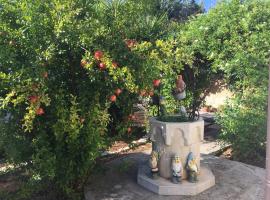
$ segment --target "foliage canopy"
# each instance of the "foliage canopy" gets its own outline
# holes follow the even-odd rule
[[[224,77],[236,95],[219,114],[218,121],[223,126],[223,133],[221,139],[232,144],[237,155],[243,158],[263,156],[265,151],[265,137],[267,97],[268,63],[270,44],[270,1],[240,1],[234,0],[222,2],[207,13],[197,15],[182,23],[188,15],[202,12],[200,7],[192,1],[187,1],[139,0],[111,0],[79,0],[75,1],[43,0],[24,0],[16,1],[0,0],[0,119],[0,146],[4,149],[10,162],[28,166],[34,178],[53,181],[69,195],[74,191],[81,191],[86,180],[102,151],[106,149],[115,138],[115,132],[119,138],[130,137],[130,116],[133,104],[144,98],[150,100],[149,96],[153,91],[153,80],[161,80],[163,86],[161,91],[167,102],[166,106],[169,112],[175,112],[177,104],[170,94],[177,74],[182,73],[187,84],[187,98],[183,103],[191,109],[197,108],[201,105],[210,86],[217,78]],[[181,15],[189,5],[189,14]]]

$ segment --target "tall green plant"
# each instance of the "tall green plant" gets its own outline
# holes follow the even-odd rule
[[[162,14],[156,15],[151,10],[151,6],[143,1],[135,3],[134,1],[60,1],[56,0],[44,1],[39,0],[35,1],[27,0],[14,1],[0,0],[0,99],[1,105],[0,118],[5,120],[0,120],[0,144],[4,149],[10,162],[17,164],[26,164],[33,178],[52,181],[63,191],[67,193],[82,191],[85,182],[98,157],[110,144],[112,140],[109,136],[112,131],[107,129],[113,127],[113,116],[118,113],[111,107],[116,107],[121,114],[114,129],[121,135],[127,135],[129,123],[126,119],[131,111],[133,103],[137,101],[138,91],[146,86],[143,80],[151,80],[146,83],[152,84],[152,73],[158,69],[147,67],[146,63],[139,57],[132,50],[140,40],[157,38],[164,34],[166,25],[166,18]],[[146,74],[142,78],[141,74]]]
[[[222,126],[221,140],[231,143],[235,154],[235,158],[240,159],[248,159],[253,160],[264,156],[265,150],[267,93],[269,55],[270,43],[270,1],[245,1],[229,0],[220,3],[206,14],[200,16],[192,20],[186,24],[186,28],[180,35],[186,50],[188,52],[196,58],[198,58],[198,54],[209,63],[212,70],[223,74],[224,79],[236,96],[230,100],[219,114],[217,120]]]

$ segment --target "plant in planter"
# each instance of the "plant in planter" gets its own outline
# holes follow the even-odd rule
[[[182,163],[187,163],[188,159],[188,155],[191,153],[195,155],[196,159],[192,159],[199,165],[200,153],[199,144],[203,138],[204,122],[195,115],[193,115],[194,111],[192,109],[188,114],[184,106],[180,106],[178,113],[175,115],[171,115],[166,112],[165,105],[166,102],[164,98],[160,93],[162,85],[161,83],[155,85],[156,82],[153,82],[157,94],[153,98],[153,102],[158,108],[158,116],[150,118],[150,127],[151,140],[153,143],[153,151],[158,152],[160,157],[159,164],[159,169],[161,177],[167,178],[171,178],[173,171],[171,168],[171,161],[168,157],[172,158],[178,155]],[[183,79],[182,75],[177,75],[174,88],[172,90],[172,94],[174,98],[178,101],[184,100],[186,97],[186,85]],[[183,178],[187,177],[187,170],[183,169]]]
[[[159,178],[158,179],[156,173],[149,178],[154,177],[152,182],[143,177],[149,177],[148,175],[150,168],[153,169],[153,165],[147,168],[142,168],[145,170],[139,170],[138,177],[138,183],[159,194],[174,195],[181,195],[188,194],[187,191],[182,188],[186,181],[191,182],[190,189],[195,194],[199,193],[215,184],[215,179],[211,171],[206,168],[201,168],[200,163],[200,144],[203,139],[204,133],[204,122],[200,117],[199,119],[198,107],[195,103],[196,101],[194,93],[196,92],[195,87],[187,88],[186,84],[182,75],[181,74],[189,75],[189,71],[180,74],[174,72],[174,76],[177,74],[172,87],[168,89],[168,86],[162,82],[166,82],[166,78],[167,74],[163,73],[161,77],[164,79],[157,79],[153,80],[154,94],[152,97],[152,105],[157,106],[157,116],[149,118],[150,130],[150,139],[152,142],[152,151],[159,156],[154,157],[158,159],[155,168],[155,172],[158,171]],[[166,110],[166,105],[167,101],[163,94],[166,87],[167,91],[170,91],[171,96],[178,102],[177,114],[172,114]],[[192,105],[186,112],[184,105],[181,105],[185,98],[190,98],[191,95],[193,99],[190,101]],[[207,187],[198,189],[197,185],[205,181],[209,181]],[[164,180],[160,181],[171,189],[164,191],[161,189],[165,186],[159,183],[159,179],[163,179]],[[159,189],[156,191],[148,186],[152,184]],[[150,163],[153,164],[153,160],[151,156]],[[148,185],[143,184],[148,181]]]
[[[181,177],[180,179],[178,167],[173,169],[172,162],[175,156],[183,166],[187,166],[188,154],[192,155],[192,162],[196,164],[197,168],[199,184],[207,180],[207,187],[198,189],[196,184],[191,184],[190,186],[196,194],[214,185],[215,181],[213,174],[207,168],[200,169],[200,144],[203,139],[204,127],[204,121],[200,119],[196,111],[200,105],[197,102],[197,94],[202,90],[197,90],[195,86],[202,86],[196,82],[195,76],[199,75],[200,69],[196,67],[189,69],[189,66],[193,66],[193,56],[181,50],[182,46],[174,39],[169,39],[165,41],[157,40],[155,43],[147,42],[138,43],[132,51],[144,60],[146,64],[144,70],[154,77],[151,81],[146,79],[144,81],[146,88],[149,88],[149,82],[152,86],[153,93],[150,109],[155,117],[150,117],[149,122],[150,129],[149,130],[150,139],[152,142],[152,151],[159,155],[154,158],[158,158],[157,163],[154,168],[158,173],[158,179],[151,180],[149,177],[155,177],[151,171],[156,160],[150,159],[150,166],[143,166],[139,169],[138,176],[138,183],[156,193],[167,195],[177,194],[182,195],[188,194],[186,189],[177,188],[185,184],[187,177],[194,177],[193,171],[186,167],[182,167]],[[166,179],[161,181],[169,186],[170,190],[162,189],[164,185],[160,185],[159,179]],[[191,103],[186,112],[184,108],[187,102]],[[178,114],[172,114],[176,109]],[[199,173],[203,170],[208,173]],[[192,175],[186,174],[192,171]],[[148,70],[148,67],[151,66],[151,70]],[[187,84],[183,81],[187,79]],[[178,104],[183,104],[179,108]],[[171,188],[174,192],[170,193]],[[203,179],[202,176],[208,176]],[[152,189],[157,187],[158,190]]]
[[[152,103],[158,107],[158,117],[150,117],[150,139],[152,142],[152,152],[159,155],[154,158],[159,158],[155,162],[155,172],[159,172],[159,177],[164,180],[160,181],[157,180],[157,174],[153,175],[153,157],[150,158],[150,167],[141,168],[138,173],[138,183],[155,192],[166,195],[182,195],[189,194],[190,190],[192,193],[197,194],[214,185],[215,183],[215,179],[211,171],[205,167],[201,170],[200,161],[200,144],[203,139],[204,131],[204,121],[194,114],[197,110],[193,110],[188,113],[185,110],[184,106],[180,106],[179,111],[176,115],[171,115],[166,112],[165,105],[165,100],[160,91],[161,91],[162,83],[154,84],[155,94],[152,98]],[[186,98],[186,85],[183,79],[182,75],[178,75],[173,89],[172,94],[176,100],[180,101]],[[182,186],[186,180],[194,184],[189,185],[189,190],[185,190],[186,186]],[[148,173],[150,168],[152,176],[150,177],[155,179],[151,181],[144,177],[149,177]],[[197,185],[201,184],[207,185],[206,187],[198,189]],[[164,186],[168,189],[163,190]],[[157,191],[152,188],[158,188]],[[153,187],[148,185],[154,185]]]
[[[160,99],[158,100],[156,105],[160,108],[157,109],[161,111],[162,112],[158,112],[158,120],[162,121],[171,122],[179,122],[188,121],[188,116],[186,110],[184,106],[180,106],[179,110],[178,115],[174,116],[171,116],[167,114],[166,109],[164,105],[166,102],[163,96],[159,96],[161,97],[155,97],[156,99]],[[176,82],[175,87],[172,91],[172,95],[174,96],[175,100],[179,101],[183,100],[186,96],[186,90],[185,92],[186,86],[186,85],[184,81],[183,80],[182,75],[178,75],[177,78]],[[159,91],[160,93],[160,89],[159,87]]]
[[[183,76],[179,74],[176,79],[174,88],[172,90],[171,94],[178,103],[177,114],[175,115],[170,115],[166,110],[166,99],[161,94],[162,89],[162,85],[161,82],[158,86],[154,87],[156,91],[154,96],[152,98],[152,105],[158,106],[157,107],[157,111],[158,109],[157,115],[157,119],[161,121],[168,122],[182,122],[195,121],[199,119],[199,114],[198,109],[199,105],[194,105],[195,100],[190,101],[193,103],[193,104],[189,110],[187,111],[184,105],[180,105],[182,104],[180,102],[186,98],[186,84],[183,79]],[[195,94],[191,96],[194,98]]]
[[[153,158],[151,155],[150,162],[150,167],[140,167],[138,174],[138,183],[152,191],[164,195],[178,195],[197,194],[211,187],[215,184],[215,178],[210,170],[205,167],[201,168],[200,163],[200,144],[203,139],[204,129],[204,121],[194,115],[194,111],[187,113],[184,107],[180,105],[179,113],[176,115],[169,115],[166,111],[164,104],[166,103],[164,99],[160,93],[162,85],[160,83],[156,89],[156,95],[152,98],[154,104],[158,107],[158,111],[159,116],[150,118],[150,139],[152,142],[152,154],[158,155]],[[177,77],[175,86],[172,91],[174,98],[180,101],[186,98],[186,85],[181,75],[178,75]],[[194,184],[185,184],[186,180]],[[149,172],[151,168],[151,175],[149,180]],[[199,185],[203,185],[206,187],[199,187]]]

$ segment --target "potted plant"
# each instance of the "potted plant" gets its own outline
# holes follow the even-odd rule
[[[177,114],[171,114],[167,113],[165,107],[166,101],[161,93],[162,89],[162,85],[161,81],[154,81],[153,83],[155,90],[155,94],[152,98],[152,104],[157,106],[158,110],[157,116],[149,118],[150,130],[150,139],[152,142],[152,148],[153,152],[157,152],[159,156],[158,167],[159,175],[164,178],[169,179],[173,178],[174,171],[172,168],[172,162],[176,155],[182,168],[181,178],[185,179],[189,178],[190,170],[187,170],[187,161],[191,154],[198,171],[200,170],[200,144],[203,139],[204,133],[204,121],[199,116],[197,109],[194,105],[195,99],[193,102],[192,109],[186,111],[185,106],[180,106]],[[179,74],[176,78],[175,85],[172,89],[172,95],[177,101],[181,101],[186,98],[186,89],[186,85],[183,79],[183,76]],[[193,181],[198,179],[192,179]],[[193,172],[192,176],[194,176]]]

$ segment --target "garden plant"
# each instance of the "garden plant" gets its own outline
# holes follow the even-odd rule
[[[244,1],[230,0],[222,2],[207,13],[202,13],[203,9],[193,1],[131,0],[76,0],[72,1],[68,0],[0,0],[0,152],[4,152],[7,161],[17,167],[25,169],[35,190],[39,183],[53,184],[59,192],[59,198],[81,199],[83,188],[103,151],[107,149],[116,139],[132,138],[137,129],[132,126],[132,106],[142,99],[148,100],[159,93],[164,97],[166,110],[171,114],[176,112],[179,106],[171,94],[177,75],[182,74],[187,86],[187,98],[181,103],[189,110],[196,110],[202,105],[211,85],[218,79],[224,79],[234,93],[234,97],[225,105],[218,115],[217,122],[221,124],[223,130],[221,140],[232,145],[236,158],[246,160],[251,158],[264,159],[265,151],[268,66],[270,43],[270,4],[268,0],[250,0]],[[156,107],[148,104],[149,114],[156,115]],[[21,198],[30,198],[30,191]],[[161,85],[160,91],[155,90]]]
[[[4,152],[8,162],[16,166],[27,169],[31,184],[36,186],[40,183],[52,183],[58,188],[60,195],[67,194],[63,198],[78,198],[82,195],[83,187],[99,156],[117,138],[131,137],[133,130],[130,119],[133,103],[137,101],[139,96],[146,96],[150,94],[153,87],[153,81],[160,78],[160,69],[170,68],[170,63],[174,62],[174,56],[170,54],[173,43],[156,39],[166,38],[167,33],[171,28],[167,12],[170,5],[166,6],[158,1],[143,0],[139,1],[90,1],[26,0],[14,1],[0,0],[0,93],[1,117],[0,130],[0,145]],[[156,56],[140,54],[144,48],[150,48],[152,43],[158,48],[159,54],[168,57],[166,65],[156,67],[145,58]],[[28,199],[31,192],[22,196]],[[35,186],[32,190],[39,190]],[[160,64],[165,63],[160,60]]]

